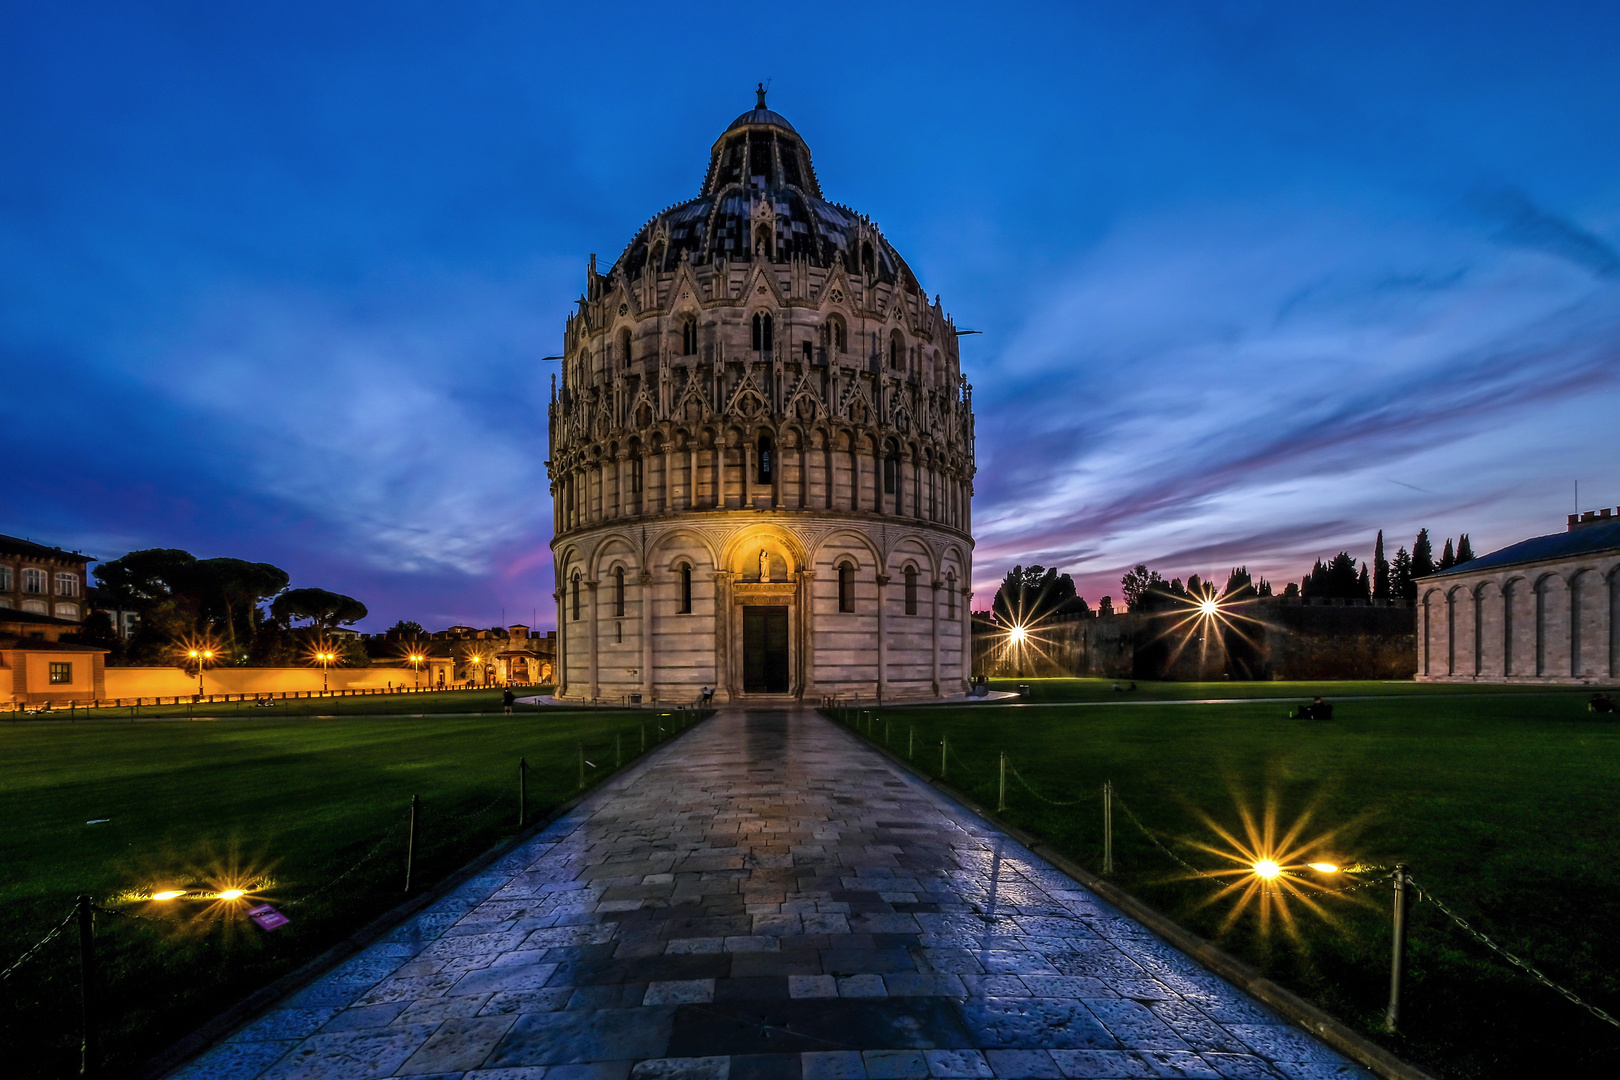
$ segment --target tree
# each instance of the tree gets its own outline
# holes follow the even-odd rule
[[[1358,584],[1358,598],[1364,600],[1370,599],[1370,586],[1368,569],[1367,565],[1364,561],[1361,566]]]
[[[101,563],[92,571],[107,607],[122,610],[141,610],[149,603],[166,598],[186,581],[186,574],[197,561],[190,553],[179,549],[143,549],[130,552],[117,559]]]
[[[1428,529],[1420,529],[1416,538],[1411,557],[1411,574],[1414,579],[1430,575],[1436,572]]]
[[[329,628],[342,624],[351,624],[366,617],[368,611],[365,605],[354,598],[316,588],[289,589],[276,597],[271,605],[272,616],[280,624],[290,626],[293,619],[302,618],[310,620],[310,626]]]
[[[1143,598],[1152,586],[1160,584],[1164,581],[1156,571],[1150,571],[1145,564],[1139,564],[1122,577],[1122,597],[1128,610],[1136,610],[1141,603]]]
[[[1286,586],[1282,595],[1286,599],[1295,599],[1299,597],[1299,585],[1293,582],[1289,582]]]
[[[1273,594],[1273,589],[1268,580],[1262,577],[1255,587],[1255,595],[1258,597],[1271,597]]]
[[[1465,533],[1460,534],[1456,557],[1457,565],[1471,561],[1474,557],[1471,546],[1469,535]]]
[[[1392,565],[1391,578],[1391,591],[1393,598],[1405,600],[1408,604],[1415,603],[1416,595],[1416,588],[1413,578],[1412,558],[1402,546],[1397,552]]]
[[[287,572],[271,564],[250,562],[232,558],[216,558],[194,562],[184,574],[190,578],[186,589],[197,602],[200,616],[223,637],[232,658],[240,656],[238,640],[252,640],[257,628],[255,617],[260,603],[275,596],[287,587],[290,578]]]
[[[1378,530],[1376,539],[1373,565],[1372,590],[1372,598],[1386,602],[1390,597],[1390,567],[1385,555],[1384,540],[1382,530]]]
[[[1362,579],[1358,573],[1356,561],[1346,552],[1342,551],[1326,564],[1317,559],[1310,574],[1304,579],[1301,589],[1301,595],[1314,598],[1364,599]]]
[[[992,607],[996,620],[1006,625],[1026,625],[1045,617],[1087,610],[1084,601],[1079,599],[1071,576],[1035,564],[1028,567],[1016,566],[1006,575],[993,600]]]
[[[1442,571],[1447,570],[1456,565],[1456,558],[1454,552],[1452,540],[1448,537],[1444,544],[1441,558],[1436,570]]]
[[[1221,595],[1226,599],[1231,600],[1245,599],[1252,595],[1258,595],[1255,590],[1250,575],[1245,566],[1232,569],[1227,580],[1225,587]]]
[[[388,638],[394,638],[411,639],[425,636],[424,628],[417,622],[404,620],[400,620],[392,627],[388,629],[385,633]]]

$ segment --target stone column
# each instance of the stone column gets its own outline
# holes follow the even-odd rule
[[[743,435],[739,440],[738,452],[739,474],[739,508],[746,509],[751,507],[751,481],[753,470],[753,461],[754,447],[751,439]]]
[[[811,570],[801,570],[798,575],[799,579],[798,593],[800,618],[800,691],[802,697],[808,698],[815,691],[815,655],[814,584],[815,572]]]
[[[930,590],[931,608],[932,679],[934,696],[938,698],[941,694],[941,678],[940,618],[939,605],[941,591],[944,583],[936,578],[932,581]]]
[[[727,700],[737,700],[739,688],[735,686],[730,661],[730,642],[733,613],[731,582],[732,575],[729,571],[721,570],[714,573],[714,666],[716,691],[725,690]]]
[[[889,576],[881,572],[881,568],[876,577],[877,590],[878,642],[878,669],[877,692],[880,703],[887,689],[888,663],[888,643],[886,631],[886,587],[890,580]]]
[[[851,480],[850,511],[856,511],[860,510],[860,497],[862,486],[862,458],[857,441],[853,441],[850,449],[851,465]]]
[[[832,432],[829,428],[823,450],[824,484],[824,498],[825,508],[832,510],[835,506],[834,483],[835,470]]]
[[[614,475],[614,516],[620,518],[628,516],[630,512],[628,474],[628,453],[621,449],[616,456]]]
[[[650,703],[654,698],[656,688],[654,678],[654,608],[652,591],[653,575],[644,569],[637,578],[639,588],[641,645],[640,656],[642,671],[643,701]]]
[[[557,697],[566,697],[568,690],[567,668],[568,646],[568,636],[565,605],[566,587],[560,587],[553,593],[557,614],[557,626],[556,653],[554,660],[556,688],[554,692]]]
[[[594,702],[599,696],[598,604],[596,595],[598,582],[594,579],[588,579],[583,582],[587,588],[587,602],[589,606],[588,645],[588,675],[590,700]]]
[[[698,472],[698,453],[695,440],[688,444],[687,481],[687,493],[684,506],[677,505],[678,509],[690,510],[696,508],[696,488]]]

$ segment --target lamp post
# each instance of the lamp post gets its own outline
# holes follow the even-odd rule
[[[422,654],[413,652],[408,656],[408,660],[413,668],[413,689],[419,690],[419,684],[420,666],[425,658]]]
[[[212,649],[204,649],[192,648],[187,655],[196,663],[198,681],[198,698],[204,696],[204,688],[203,675],[205,663],[211,661],[215,654]]]
[[[328,681],[327,674],[329,665],[335,658],[334,652],[322,650],[316,653],[317,660],[321,663],[323,675],[323,695],[328,693]]]

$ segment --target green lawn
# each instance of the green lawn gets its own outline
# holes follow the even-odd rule
[[[1031,680],[1034,704],[880,709],[862,729],[937,775],[942,737],[949,743],[947,783],[992,809],[998,801],[999,754],[1009,757],[1006,819],[1048,841],[1094,873],[1101,871],[1103,781],[1112,780],[1122,802],[1175,856],[1204,872],[1239,865],[1218,854],[1231,849],[1214,826],[1243,839],[1242,806],[1261,824],[1271,806],[1281,835],[1301,821],[1297,860],[1388,867],[1401,861],[1444,905],[1610,1014],[1620,1012],[1620,726],[1584,710],[1589,691],[1499,690],[1391,684],[1141,684],[1135,695],[1114,694],[1110,680]],[[1287,898],[1292,925],[1275,914],[1265,929],[1253,900],[1232,919],[1236,893],[1189,872],[1153,844],[1116,803],[1113,880],[1199,934],[1209,938],[1440,1077],[1587,1075],[1604,1071],[1620,1050],[1620,1030],[1601,1022],[1475,944],[1429,903],[1416,904],[1411,931],[1403,1033],[1393,1038],[1378,1032],[1388,988],[1391,898],[1386,885],[1334,896],[1302,885],[1320,911]],[[1286,720],[1293,705],[1266,696],[1307,697],[1320,692],[1337,704],[1332,722]],[[1301,869],[1300,875],[1336,889],[1349,882]],[[1257,699],[1198,705],[1186,699],[1241,697]]]
[[[529,761],[527,796],[531,821],[577,792],[583,744],[587,787],[640,753],[644,724],[648,747],[676,730],[681,714],[547,709],[517,715],[319,718],[228,715],[213,721],[39,720],[0,724],[0,968],[8,965],[70,910],[77,893],[149,921],[97,916],[108,1075],[123,1074],[233,1001],[301,964],[403,900],[407,809],[413,794],[422,799],[415,887],[433,884],[517,829],[519,758]],[[74,935],[64,933],[7,980],[0,1024],[8,1077],[59,1077],[77,1073],[77,950]],[[293,920],[276,933],[264,933],[241,917],[242,904],[135,899],[162,888],[220,889],[247,882]],[[471,713],[478,702],[498,713],[498,694],[444,695]],[[389,700],[339,699],[357,710]]]

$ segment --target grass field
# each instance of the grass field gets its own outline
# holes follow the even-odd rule
[[[949,743],[946,783],[990,808],[998,803],[998,755],[1009,759],[1006,819],[1046,840],[1095,873],[1101,870],[1103,781],[1112,780],[1122,802],[1177,858],[1204,872],[1240,866],[1238,851],[1219,832],[1245,840],[1244,809],[1259,824],[1271,807],[1282,836],[1298,824],[1295,860],[1387,867],[1402,861],[1435,897],[1508,949],[1612,1014],[1620,1011],[1620,726],[1585,711],[1586,692],[1381,684],[1140,684],[1136,694],[1115,693],[1107,680],[1029,680],[1034,704],[878,709],[863,730],[937,775],[942,737]],[[1429,902],[1417,903],[1412,918],[1402,1034],[1378,1032],[1388,991],[1391,904],[1387,885],[1334,895],[1301,884],[1315,908],[1288,896],[1263,930],[1258,897],[1238,909],[1238,893],[1187,871],[1152,843],[1116,803],[1113,881],[1440,1077],[1588,1075],[1604,1072],[1620,1050],[1620,1033],[1473,943]],[[1293,703],[1265,699],[1319,694],[1337,705],[1332,722],[1286,720]],[[1349,881],[1300,869],[1299,876],[1336,890]]]
[[[8,965],[70,911],[77,893],[141,919],[96,916],[107,1074],[119,1077],[244,994],[286,973],[404,900],[405,823],[412,794],[422,799],[415,889],[430,885],[517,830],[519,758],[529,761],[527,796],[531,822],[577,792],[583,745],[587,787],[639,753],[644,724],[649,747],[657,743],[660,723],[671,736],[680,717],[650,711],[613,713],[549,709],[516,715],[356,716],[325,720],[252,715],[211,720],[31,721],[0,726],[0,965]],[[7,1077],[77,1076],[79,978],[76,937],[60,935],[6,981],[0,1028]],[[270,934],[241,917],[246,904],[136,899],[160,888],[219,890],[246,886],[290,916],[291,924]],[[446,695],[465,712],[499,712],[499,693]],[[357,710],[388,698],[339,700]]]

